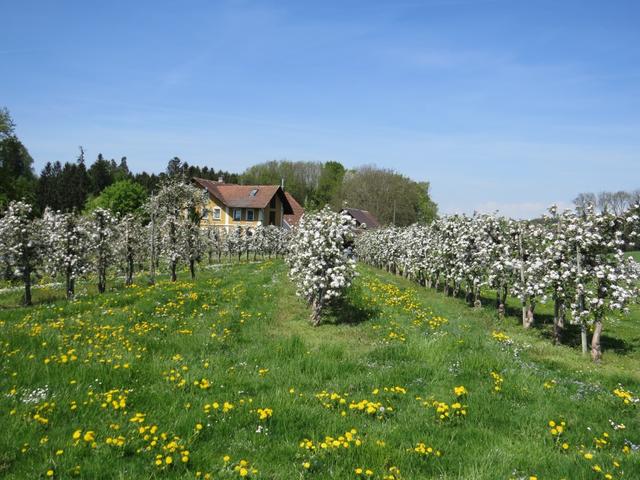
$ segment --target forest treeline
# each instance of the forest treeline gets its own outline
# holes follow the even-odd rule
[[[82,146],[73,161],[48,161],[38,175],[34,170],[32,157],[15,133],[15,125],[8,110],[0,108],[0,210],[11,201],[23,199],[32,205],[36,214],[43,213],[46,207],[62,211],[84,211],[102,207],[120,214],[133,212],[141,206],[149,195],[158,189],[163,180],[176,176],[195,177],[241,184],[282,184],[306,209],[317,210],[328,204],[337,211],[345,205],[370,211],[384,224],[408,225],[416,222],[427,223],[437,216],[437,207],[430,195],[428,182],[417,182],[392,170],[367,165],[353,169],[346,169],[341,163],[333,161],[321,162],[275,160],[257,164],[240,173],[214,168],[191,165],[177,157],[170,159],[162,173],[134,172],[130,170],[125,155],[119,159],[107,159],[100,153],[91,164],[87,160]]]

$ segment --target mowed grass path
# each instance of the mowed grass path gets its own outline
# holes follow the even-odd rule
[[[604,365],[594,366],[574,348],[551,346],[541,330],[522,331],[515,316],[500,321],[491,309],[472,310],[459,301],[364,266],[344,310],[329,313],[327,323],[314,329],[307,322],[308,310],[295,295],[281,260],[201,271],[197,281],[162,282],[155,287],[116,288],[99,297],[90,288],[77,302],[67,303],[56,290],[36,290],[35,308],[17,308],[18,294],[0,295],[0,478],[148,478],[379,479],[512,479],[562,479],[640,478],[640,432],[639,405],[627,405],[612,391],[621,385],[636,396],[640,393],[638,318],[615,320],[608,334],[625,336],[625,350],[606,351]],[[441,420],[432,403],[444,402],[451,413],[451,420]],[[551,433],[550,421],[565,422],[562,432]],[[463,386],[467,393],[456,397],[453,388]]]

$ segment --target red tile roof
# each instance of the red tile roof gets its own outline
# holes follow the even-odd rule
[[[200,178],[193,177],[193,181],[197,184],[204,188],[213,196],[222,202],[226,206],[238,208],[266,208],[274,195],[278,195],[283,203],[285,214],[294,214],[293,209],[281,187],[277,185],[246,185],[228,184]]]
[[[293,210],[293,214],[288,214],[284,216],[284,220],[289,226],[293,226],[297,225],[304,212],[304,209],[295,199],[289,192],[285,192],[285,195]]]
[[[380,227],[380,224],[376,217],[368,211],[352,208],[346,208],[345,211],[356,220],[358,227],[362,224],[366,224],[367,228],[371,229]]]

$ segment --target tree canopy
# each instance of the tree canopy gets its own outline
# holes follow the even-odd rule
[[[275,160],[258,164],[250,167],[241,174],[240,181],[244,184],[280,184],[284,180],[286,190],[292,194],[301,204],[307,206],[312,202],[317,190],[319,180],[323,170],[323,164],[319,162],[312,162],[280,160],[281,161]]]
[[[2,138],[13,135],[14,128],[15,126],[11,116],[7,108],[3,106],[0,110],[0,139],[4,139]]]
[[[11,201],[24,199],[33,204],[35,213],[42,214],[47,207],[57,211],[66,212],[105,208],[120,216],[136,211],[148,195],[158,192],[162,184],[170,179],[186,180],[195,177],[228,183],[271,185],[284,183],[285,189],[308,211],[317,211],[328,205],[335,211],[340,210],[346,202],[349,207],[369,210],[384,224],[405,225],[416,222],[429,222],[436,216],[437,208],[429,195],[429,183],[414,181],[393,171],[370,166],[348,170],[339,162],[272,160],[249,167],[241,174],[188,164],[176,156],[169,159],[165,171],[158,173],[131,173],[124,155],[119,161],[107,158],[100,153],[92,164],[85,161],[85,152],[81,146],[77,159],[69,161],[48,161],[37,177],[32,168],[33,160],[26,148],[15,135],[15,125],[7,109],[0,107],[0,210]]]
[[[143,186],[128,179],[115,182],[107,187],[96,197],[90,198],[87,202],[87,210],[92,211],[98,208],[108,209],[113,213],[119,216],[123,216],[130,213],[133,214],[138,212],[145,202],[147,198],[147,193]]]
[[[323,166],[318,182],[317,189],[313,198],[313,201],[318,208],[321,208],[328,204],[337,209],[341,208],[340,201],[341,187],[346,171],[344,167],[341,163],[334,161],[327,161]]]
[[[369,211],[375,215],[382,224],[393,224],[401,226],[409,225],[413,223],[428,223],[436,217],[437,207],[429,196],[429,182],[417,182],[407,177],[388,169],[381,169],[374,166],[364,166],[346,173],[341,190],[341,198],[348,206]]]
[[[36,179],[32,166],[33,160],[27,149],[14,133],[15,125],[8,111],[5,107],[0,109],[0,208],[12,201],[24,199],[32,203],[35,198],[34,190]]]

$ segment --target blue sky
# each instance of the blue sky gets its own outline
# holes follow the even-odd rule
[[[3,27],[0,31],[0,105],[7,105],[17,124],[17,133],[32,153],[38,172],[47,161],[73,160],[82,144],[91,160],[101,151],[107,158],[127,156],[131,170],[161,171],[173,155],[195,164],[240,172],[251,164],[274,159],[338,161],[349,167],[372,163],[432,183],[432,194],[443,212],[499,209],[510,216],[532,216],[554,201],[567,206],[578,192],[640,188],[640,1],[454,0],[333,2],[163,1],[56,2],[2,1]]]

